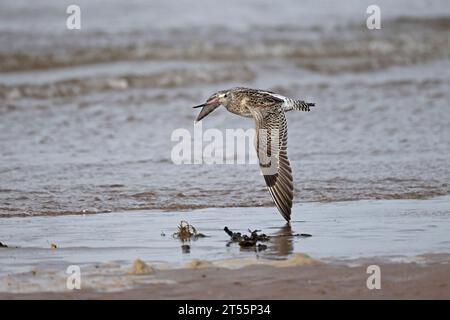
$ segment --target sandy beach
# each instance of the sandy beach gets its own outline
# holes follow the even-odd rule
[[[397,263],[378,262],[383,272],[382,286],[380,290],[369,290],[366,286],[367,277],[366,266],[374,261],[359,261],[354,263],[360,265],[351,267],[335,263],[328,264],[284,267],[262,266],[251,266],[236,270],[213,267],[207,267],[194,270],[190,269],[157,271],[152,276],[129,276],[129,282],[143,282],[132,287],[113,292],[99,292],[91,289],[60,292],[39,292],[19,294],[5,293],[0,293],[0,299],[234,299],[392,299],[450,299],[450,281],[448,275],[450,273],[449,256],[429,256],[418,260],[423,262]],[[145,284],[144,280],[135,279],[144,277],[151,284]],[[438,262],[432,262],[435,258]]]

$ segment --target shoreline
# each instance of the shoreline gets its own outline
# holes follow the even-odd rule
[[[3,219],[16,218],[49,217],[72,216],[81,216],[103,214],[126,213],[143,212],[141,211],[152,212],[177,212],[181,213],[199,210],[212,209],[228,209],[226,208],[240,209],[244,210],[248,208],[265,208],[267,209],[274,208],[274,204],[269,201],[268,202],[260,205],[215,206],[212,206],[207,204],[190,206],[172,206],[160,208],[158,207],[142,207],[119,210],[114,211],[109,209],[105,210],[94,210],[72,211],[61,212],[57,211],[47,212],[42,212],[38,211],[34,212],[6,213],[9,211],[2,211],[0,208],[0,221]],[[418,194],[420,195],[406,193],[402,195],[393,195],[389,197],[373,197],[349,199],[312,200],[299,201],[292,204],[295,206],[301,206],[307,204],[316,204],[347,203],[371,201],[410,201],[430,200],[444,198],[450,198],[450,193],[445,192],[442,193]]]

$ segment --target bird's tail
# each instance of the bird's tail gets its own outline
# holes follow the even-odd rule
[[[298,111],[304,111],[308,112],[310,111],[310,107],[314,107],[315,105],[315,103],[310,103],[300,100],[295,100],[293,104],[293,108],[291,109]]]
[[[310,111],[310,107],[314,107],[315,105],[315,103],[309,103],[301,100],[297,100],[289,99],[285,102],[284,106],[284,110],[287,111],[295,110],[298,111],[304,111],[308,112]]]

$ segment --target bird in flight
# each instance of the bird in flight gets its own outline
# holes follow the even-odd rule
[[[203,108],[195,121],[201,120],[221,105],[222,105],[230,112],[245,117],[254,118],[256,125],[256,130],[255,145],[258,156],[260,168],[263,175],[270,194],[277,208],[286,221],[290,222],[293,196],[293,185],[292,170],[287,155],[287,124],[285,112],[293,110],[310,112],[310,108],[316,105],[313,103],[308,103],[304,101],[289,98],[269,91],[238,87],[219,91],[210,96],[205,103],[194,107],[195,108]]]

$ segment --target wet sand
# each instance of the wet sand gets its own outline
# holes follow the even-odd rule
[[[200,298],[418,298],[448,298],[448,279],[444,275],[450,272],[450,219],[450,197],[440,197],[427,200],[396,200],[356,201],[333,203],[307,203],[294,206],[292,225],[284,225],[274,208],[210,208],[184,212],[144,211],[50,217],[7,218],[2,220],[2,242],[10,247],[0,249],[0,297],[11,298]],[[236,243],[230,243],[230,238],[222,229],[227,225],[231,230],[246,233],[248,229],[259,229],[272,238],[264,243],[265,248],[242,248]],[[184,242],[173,237],[180,220],[187,220],[207,237]],[[378,293],[365,289],[366,267],[373,264],[379,265],[382,270],[382,290]],[[80,266],[83,291],[75,293],[67,292],[67,268],[72,265]],[[148,267],[143,266],[136,271],[132,266],[136,259],[142,260]],[[311,234],[307,238],[299,234]]]
[[[127,275],[129,282],[138,281],[133,287],[111,292],[101,292],[91,289],[56,292],[39,292],[20,294],[0,293],[0,299],[450,299],[450,257],[446,255],[431,255],[423,258],[421,263],[416,262],[390,263],[374,259],[352,261],[353,266],[348,266],[349,261],[322,264],[281,267],[259,265],[244,267],[238,270],[213,267],[156,271],[152,276]],[[377,264],[381,271],[381,289],[368,289],[366,285],[367,277],[367,265]],[[147,278],[147,283],[136,278]]]

